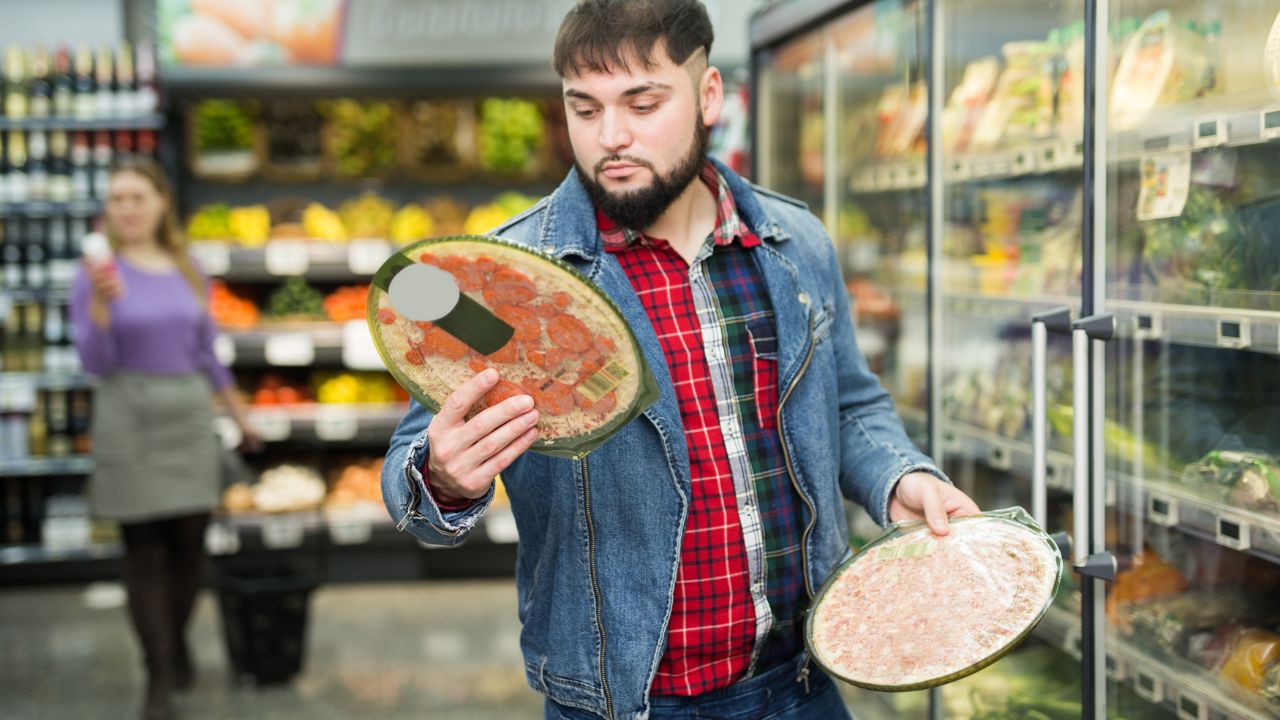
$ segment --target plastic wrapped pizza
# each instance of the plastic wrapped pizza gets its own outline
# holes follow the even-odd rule
[[[864,688],[882,691],[918,690],[952,682],[982,669],[1014,649],[1042,618],[1057,592],[1063,563],[1058,547],[1020,507],[951,519],[949,535],[936,537],[922,521],[897,522],[838,568],[822,587],[806,620],[805,640],[814,661],[835,677]]]
[[[546,254],[499,238],[487,236],[454,236],[427,240],[403,248],[385,262],[373,279],[368,306],[370,330],[383,360],[397,381],[427,409],[436,412],[452,391],[479,371],[494,367],[502,378],[474,409],[473,413],[518,394],[531,394],[539,411],[538,436],[531,450],[564,457],[580,457],[604,442],[610,435],[644,411],[660,394],[632,331],[611,299],[574,268]]]

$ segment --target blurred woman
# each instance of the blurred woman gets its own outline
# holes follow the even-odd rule
[[[141,718],[162,720],[173,717],[172,691],[191,686],[195,675],[184,633],[201,584],[205,528],[220,491],[219,449],[213,427],[212,395],[216,393],[245,438],[242,448],[261,444],[250,425],[228,369],[217,360],[213,345],[218,331],[208,311],[207,281],[191,261],[174,217],[172,189],[161,167],[150,157],[123,157],[111,170],[104,222],[112,254],[87,257],[73,286],[72,309],[78,351],[85,371],[97,377],[92,432],[94,470],[88,491],[94,517],[120,522],[125,550],[123,573],[128,595],[129,614],[143,654],[148,681]]]

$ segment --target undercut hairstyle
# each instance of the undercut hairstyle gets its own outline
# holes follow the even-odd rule
[[[671,61],[680,67],[696,53],[704,60],[709,56],[714,34],[705,6],[698,0],[581,0],[565,17],[557,34],[553,55],[553,67],[561,78],[588,72],[607,73],[632,71],[631,61],[639,62],[644,70],[657,67],[654,57],[655,48],[661,43]]]

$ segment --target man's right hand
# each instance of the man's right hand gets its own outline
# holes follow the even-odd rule
[[[93,299],[105,305],[119,297],[124,289],[124,283],[113,263],[92,263],[86,262],[85,267],[93,294]]]
[[[428,428],[429,453],[427,468],[432,491],[437,500],[446,502],[477,499],[484,496],[495,477],[531,446],[537,436],[538,413],[531,395],[517,395],[484,410],[468,421],[464,418],[470,411],[499,380],[499,374],[494,369],[486,369],[459,386],[446,400]]]

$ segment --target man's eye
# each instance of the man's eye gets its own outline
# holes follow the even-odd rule
[[[643,114],[648,113],[652,111],[656,108],[656,104],[648,104],[646,105],[633,105],[633,109],[637,112]]]
[[[575,109],[574,113],[578,118],[587,119],[591,118],[595,114],[595,110],[590,108],[585,109]]]

